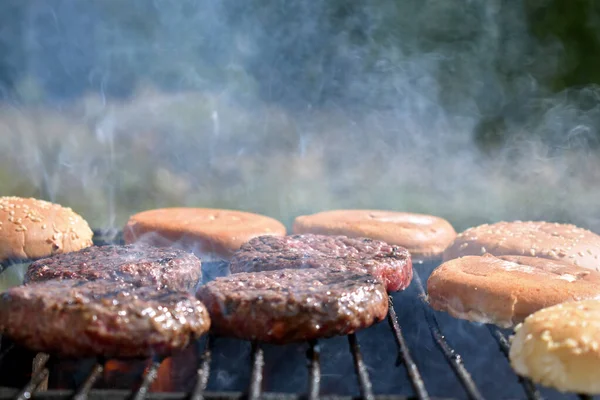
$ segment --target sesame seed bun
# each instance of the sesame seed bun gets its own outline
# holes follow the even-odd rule
[[[32,198],[8,197],[0,197],[0,260],[15,259],[35,259],[49,256],[55,254],[73,252],[91,246],[93,233],[86,221],[71,209],[49,202]]]
[[[429,305],[434,309],[448,313],[454,317],[483,323],[492,323],[504,328],[509,328],[521,322],[529,315],[543,308],[567,301],[580,300],[600,297],[600,272],[598,272],[559,261],[523,256],[503,256],[497,257],[487,254],[483,256],[467,256],[446,262],[434,270],[428,280],[427,285]]]
[[[127,244],[142,242],[156,246],[176,246],[190,250],[205,259],[223,259],[228,260],[235,251],[239,249],[242,244],[257,236],[267,235],[282,236],[286,235],[286,228],[281,222],[269,217],[252,213],[234,210],[199,208],[164,208],[145,211],[131,216],[124,228],[124,239]]]
[[[372,210],[332,210],[309,215],[300,216],[296,218],[293,227],[293,232],[299,234],[345,235],[351,237],[364,237],[379,240],[406,248],[411,254],[414,260],[425,260],[441,258],[442,253],[445,249],[456,237],[456,232],[449,222],[439,217],[429,215],[403,212]]]
[[[511,339],[509,355],[511,365],[517,374],[531,379],[535,382],[565,392],[573,392],[594,395],[600,394],[600,381],[597,376],[600,365],[600,300],[583,300],[585,301],[563,303],[539,311],[530,316],[520,325],[515,328],[515,334]]]
[[[503,255],[523,255],[564,261],[571,264],[599,271],[600,267],[600,236],[588,230],[569,224],[563,224],[538,221],[516,221],[482,225],[468,229],[458,235],[452,244],[446,250],[443,257],[445,261],[469,255],[480,255],[487,253],[498,256]]]

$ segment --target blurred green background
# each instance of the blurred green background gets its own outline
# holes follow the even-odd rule
[[[41,197],[71,206],[96,228],[121,227],[131,214],[148,208],[185,205],[242,209],[271,215],[289,225],[296,215],[332,208],[380,208],[430,213],[446,217],[460,230],[475,224],[505,219],[539,219],[567,221],[600,231],[600,161],[598,150],[600,119],[600,5],[590,0],[487,1],[363,1],[275,0],[123,1],[5,0],[0,7],[0,194]]]

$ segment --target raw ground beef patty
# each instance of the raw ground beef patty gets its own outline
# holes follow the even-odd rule
[[[89,247],[79,251],[49,257],[33,262],[28,269],[25,278],[25,283],[67,279],[91,281],[98,280],[105,280],[129,283],[139,286],[151,286],[158,289],[165,288],[176,290],[189,290],[195,288],[202,275],[201,262],[195,255],[179,249],[171,248],[162,248],[143,245],[109,245]]]
[[[403,290],[410,284],[413,274],[411,257],[408,251],[402,247],[388,244],[381,241],[365,238],[351,238],[344,236],[334,236],[310,234],[299,234],[282,237],[262,236],[253,239],[241,246],[240,250],[236,252],[230,261],[230,269],[232,273],[264,271],[286,269],[321,268],[351,271],[367,273],[384,283],[386,289],[390,292]]]
[[[388,310],[388,296],[384,286],[370,275],[354,271],[322,269],[293,269],[233,274],[226,277],[220,277],[199,288],[196,296],[206,305],[210,315],[213,332],[220,335],[280,344],[348,334],[369,326],[385,318]]]
[[[166,289],[158,290],[150,287],[140,288],[124,283],[97,280],[92,282],[86,281],[65,280],[42,282],[11,288],[0,296],[0,329],[2,333],[17,343],[33,350],[70,357],[89,357],[94,356],[117,357],[146,357],[154,355],[166,355],[175,350],[184,348],[195,338],[200,336],[210,328],[210,320],[205,306],[190,294]]]

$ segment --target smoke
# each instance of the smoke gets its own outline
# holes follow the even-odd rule
[[[600,232],[598,207],[600,159],[597,151],[600,121],[600,88],[592,85],[566,85],[566,89],[554,90],[571,61],[561,38],[533,36],[530,18],[552,2],[486,1],[368,1],[280,0],[122,1],[106,0],[75,3],[61,0],[19,2],[8,0],[0,14],[0,95],[0,194],[42,197],[74,208],[95,228],[121,228],[131,213],[164,206],[195,206],[243,209],[275,217],[289,226],[296,215],[334,208],[376,208],[430,213],[448,218],[458,231],[473,225],[506,219],[568,221]],[[409,342],[422,343],[424,355],[434,354],[434,344],[421,342],[425,329],[408,332]],[[221,372],[217,380],[229,387],[239,385],[243,376]],[[434,375],[448,374],[447,366],[441,360],[424,366]],[[452,329],[461,345],[470,338],[461,325]],[[396,389],[384,375],[373,380],[390,392]],[[370,363],[390,359],[390,353],[372,353]],[[331,388],[339,386],[332,371]],[[580,22],[597,25],[598,18]],[[334,370],[340,358],[330,358]]]
[[[71,205],[97,228],[120,228],[130,214],[144,209],[172,205],[193,205],[238,208],[268,214],[289,224],[297,214],[331,208],[366,207],[428,212],[446,217],[460,230],[473,224],[503,219],[546,219],[572,222],[599,229],[595,203],[596,189],[588,183],[596,181],[599,110],[597,86],[574,87],[555,94],[551,90],[552,79],[564,69],[565,50],[558,39],[537,39],[531,34],[527,8],[520,2],[358,2],[351,5],[326,1],[262,2],[130,2],[88,2],[72,7],[64,1],[31,2],[18,8],[19,21],[7,24],[0,41],[9,44],[4,69],[14,78],[4,85],[5,100],[0,119],[3,182],[2,193],[33,195]]]

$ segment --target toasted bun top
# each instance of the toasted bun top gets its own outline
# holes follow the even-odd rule
[[[567,302],[543,309],[526,318],[524,322],[515,328],[515,334],[512,338],[509,356],[512,366],[519,375],[529,377],[538,383],[564,391],[593,394],[600,394],[600,382],[597,377],[597,372],[600,367],[600,301],[595,299],[572,302]]]
[[[451,224],[443,218],[429,215],[404,212],[373,210],[335,210],[320,212],[315,214],[296,217],[293,227],[293,232],[301,234],[306,233],[333,235],[344,235],[352,237],[366,237],[401,246],[409,250],[412,256],[417,259],[422,259],[439,257],[447,246],[455,239],[456,233]]]
[[[34,259],[49,256],[55,254],[76,251],[91,246],[93,233],[88,224],[82,217],[71,210],[60,205],[32,198],[8,197],[0,197],[0,260],[13,259]]]
[[[563,346],[572,351],[578,348],[585,351],[594,353],[600,363],[600,300],[596,299],[586,299],[588,300],[566,302],[542,309],[526,318],[523,324],[532,335],[541,336],[548,330],[547,339],[549,346]],[[524,326],[517,326],[515,330],[519,331]]]
[[[600,296],[600,272],[594,271],[559,261],[525,256],[502,256],[496,257],[489,254],[482,256],[467,256],[445,262],[433,271],[427,282],[430,305],[437,310],[446,311],[456,317],[483,322],[493,323],[503,327],[510,327],[522,321],[527,316],[540,309],[567,301],[594,298]]]
[[[199,208],[164,208],[145,211],[131,216],[124,229],[124,239],[127,244],[141,241],[158,246],[170,246],[175,244],[185,248],[189,248],[205,257],[211,257],[227,259],[244,243],[257,236],[267,235],[282,236],[286,235],[286,228],[282,223],[272,218],[258,214],[234,210]]]
[[[486,224],[468,229],[458,235],[452,244],[444,253],[444,261],[468,255],[481,255],[485,253],[496,255],[524,255],[559,260],[575,265],[600,271],[600,236],[588,230],[569,224],[554,223],[539,221],[516,221],[512,222],[500,222],[493,224]]]

